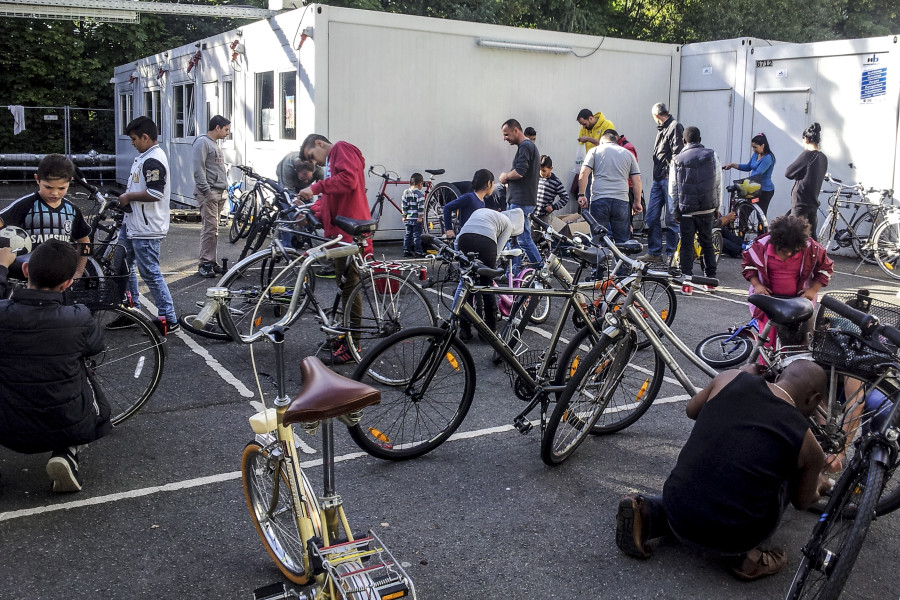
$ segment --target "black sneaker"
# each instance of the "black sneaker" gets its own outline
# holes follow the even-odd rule
[[[46,466],[46,471],[52,483],[52,491],[56,493],[79,492],[82,488],[82,484],[78,472],[78,460],[76,454],[69,450],[53,452]]]
[[[136,321],[124,316],[119,316],[105,326],[105,330],[117,330],[131,328],[136,327],[137,325]]]
[[[221,275],[225,273],[226,271],[224,267],[218,263],[209,263],[211,264],[214,271],[217,275]]]
[[[161,335],[164,336],[177,331],[180,329],[180,325],[176,319],[170,321],[165,317],[158,317],[153,320],[153,323]]]
[[[197,274],[204,278],[212,278],[216,277],[215,264],[213,263],[201,263],[198,268]]]
[[[647,559],[652,553],[646,546],[647,538],[647,511],[643,496],[636,494],[631,494],[626,496],[620,501],[616,518],[616,543],[620,550],[629,556],[640,559]]]

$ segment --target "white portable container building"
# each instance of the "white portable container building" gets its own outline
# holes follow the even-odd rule
[[[502,140],[501,124],[510,117],[536,129],[538,150],[553,157],[556,174],[568,185],[578,145],[576,115],[583,107],[602,112],[637,146],[640,162],[648,166],[656,131],[648,110],[658,100],[677,106],[680,61],[678,46],[315,5],[311,5],[115,68],[117,101],[117,178],[124,183],[135,153],[122,129],[132,117],[145,113],[161,125],[160,143],[169,156],[173,181],[173,199],[192,206],[191,143],[205,132],[210,115],[221,114],[232,120],[232,137],[222,144],[229,163],[250,165],[261,174],[274,177],[276,164],[286,153],[298,150],[304,136],[314,132],[359,146],[369,165],[382,165],[406,179],[415,170],[445,168],[444,181],[470,180],[475,170],[486,167],[496,174],[509,169],[516,150]],[[402,229],[399,213],[387,207],[380,226],[382,234],[397,237]],[[373,200],[382,180],[370,176],[367,195]],[[650,186],[650,168],[644,168],[645,186]],[[397,200],[402,190],[387,190]]]

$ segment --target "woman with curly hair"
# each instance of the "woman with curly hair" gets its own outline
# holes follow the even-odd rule
[[[828,284],[833,272],[833,261],[828,257],[824,247],[809,237],[809,225],[805,218],[786,215],[773,220],[767,235],[758,237],[743,254],[742,274],[751,284],[750,293],[788,297],[804,297],[815,303],[820,289]],[[751,304],[751,315],[759,320],[760,331],[768,320],[763,312]]]

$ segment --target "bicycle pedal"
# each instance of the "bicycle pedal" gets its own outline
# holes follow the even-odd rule
[[[525,418],[516,418],[513,423],[516,429],[523,435],[527,434],[534,428],[534,424]]]

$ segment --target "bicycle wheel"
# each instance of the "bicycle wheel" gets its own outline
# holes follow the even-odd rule
[[[165,338],[160,336],[155,325],[138,311],[122,307],[98,309],[90,311],[98,327],[104,331],[104,347],[101,352],[86,359],[86,364],[93,377],[97,382],[111,408],[111,422],[117,426],[136,413],[154,393],[160,381],[165,362]]]
[[[748,203],[742,203],[737,209],[734,223],[735,229],[735,234],[741,239],[743,244],[748,244],[760,236],[765,234],[768,228],[768,224],[765,216],[762,211],[758,206]]]
[[[694,352],[710,366],[716,369],[724,369],[746,362],[752,352],[754,343],[752,339],[743,335],[724,332],[709,336],[700,342]]]
[[[352,291],[347,301],[347,306],[353,307],[361,312],[354,316],[355,309],[344,310],[343,323],[351,353],[357,361],[380,340],[388,337],[405,327],[416,326],[434,326],[436,322],[433,309],[421,289],[412,279],[415,275],[415,271],[407,271],[400,274],[382,273],[363,275]]]
[[[217,287],[225,287],[230,290],[224,307],[228,310],[240,334],[245,335],[265,325],[273,324],[283,317],[295,292],[295,285],[302,261],[295,261],[301,254],[292,249],[285,249],[283,255],[272,249],[268,249],[257,253],[232,267],[217,284]],[[307,273],[298,303],[297,319],[308,306],[315,279],[311,274]],[[222,315],[217,315],[220,330],[225,331],[222,325]],[[264,296],[266,289],[273,280],[277,282]]]
[[[460,196],[460,192],[452,183],[442,182],[434,186],[428,193],[425,200],[426,211],[425,216],[425,224],[424,231],[433,235],[442,235],[445,231],[443,225],[443,207],[448,203]],[[454,222],[454,231],[458,232],[458,223]]]
[[[812,536],[802,549],[803,556],[787,596],[787,600],[799,600],[805,598],[821,600],[833,600],[839,597],[854,565],[875,514],[875,505],[882,488],[884,467],[874,456],[868,456],[856,466],[846,471],[835,486],[825,511],[813,530]]]
[[[894,279],[900,279],[900,214],[896,215],[888,215],[887,220],[880,225],[873,235],[874,240],[873,253],[875,260],[884,273]]]
[[[637,342],[633,332],[627,332],[614,339],[603,336],[598,344],[588,353],[566,385],[549,419],[541,443],[541,458],[546,465],[555,466],[566,460],[586,438],[606,407],[626,368],[628,360],[633,353]]]
[[[836,228],[836,224],[835,213],[830,209],[825,219],[819,229],[817,237],[820,244],[824,247],[827,252],[831,252],[834,248],[833,247]]]
[[[203,328],[197,328],[192,324],[198,313],[184,313],[178,317],[178,321],[181,326],[190,333],[198,336],[221,341],[230,341],[231,337],[221,328],[217,320],[210,320]]]
[[[255,253],[259,251],[271,232],[274,218],[270,207],[265,207],[254,221],[250,228],[246,236],[246,240],[238,259],[242,260],[247,256]]]
[[[365,356],[351,377],[381,391],[381,403],[362,410],[359,423],[349,428],[349,433],[358,446],[371,455],[382,459],[401,460],[416,458],[438,447],[459,427],[468,412],[474,396],[476,383],[475,365],[467,348],[454,336],[447,351],[441,354],[440,349],[450,332],[446,329],[434,327],[417,327],[404,330],[382,341]]]
[[[641,283],[640,291],[650,304],[649,308],[634,304],[640,313],[645,315],[647,310],[654,310],[669,327],[673,323],[677,309],[677,298],[667,278],[644,277]],[[634,278],[626,278],[615,285],[611,292],[608,302],[609,310],[615,312],[621,310],[627,294],[628,289],[633,282]],[[650,346],[650,342],[643,334],[638,332],[638,349],[645,349]]]
[[[721,254],[723,246],[723,238],[722,233],[720,228],[714,228],[712,231],[712,243],[713,245],[716,263],[717,263]],[[700,259],[702,262],[702,257]]]
[[[246,236],[253,221],[255,216],[258,204],[257,195],[256,191],[252,191],[242,196],[234,213],[231,226],[229,232],[229,241],[233,244]]]
[[[529,321],[534,324],[542,324],[547,321],[550,313],[550,308],[552,297],[548,296],[538,296],[529,298],[525,301],[530,303],[533,300],[536,304],[534,311],[530,313]],[[521,282],[521,287],[532,287],[536,289],[547,289],[543,282],[536,280],[533,271]]]
[[[880,212],[874,212],[866,210],[863,211],[851,221],[849,230],[851,247],[859,258],[868,264],[875,264],[875,258],[870,241],[872,235],[882,221]]]
[[[267,551],[284,576],[294,583],[303,585],[311,580],[311,572],[305,540],[299,531],[297,508],[294,504],[290,481],[286,471],[290,466],[283,458],[275,458],[257,442],[253,441],[245,446],[241,458],[241,469],[243,488],[251,518],[258,534]],[[301,503],[299,516],[311,519],[314,533],[321,537],[321,524],[319,518],[319,509],[315,494],[305,475],[301,470],[298,494]]]

